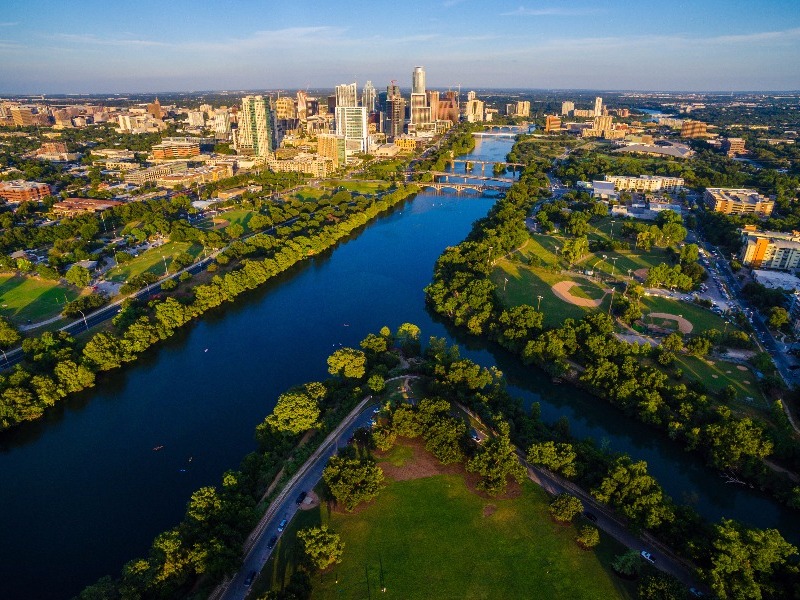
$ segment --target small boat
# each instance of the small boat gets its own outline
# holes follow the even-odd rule
[[[153,451],[159,451],[165,447],[162,445],[158,445],[153,448]]]
[[[208,348],[207,347],[204,351],[206,354],[208,352]]]

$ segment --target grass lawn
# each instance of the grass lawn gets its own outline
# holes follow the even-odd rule
[[[253,215],[257,214],[255,211],[247,209],[235,209],[228,211],[219,213],[217,216],[218,219],[223,219],[229,223],[227,224],[239,223],[244,229],[244,233],[245,235],[251,232],[248,224]]]
[[[391,184],[388,182],[384,183],[380,183],[352,180],[331,180],[325,182],[325,186],[332,191],[339,187],[341,187],[351,192],[354,192],[363,195],[370,195],[374,194],[382,189],[387,189]]]
[[[168,242],[161,246],[147,250],[129,262],[111,270],[107,278],[112,281],[123,282],[132,277],[148,271],[160,276],[165,274],[164,261],[170,270],[175,271],[171,268],[172,258],[185,251],[196,258],[202,253],[202,245],[189,242]]]
[[[65,298],[70,302],[79,296],[79,292],[71,286],[64,286],[55,281],[46,280],[36,277],[28,277],[12,275],[2,275],[0,279],[0,315],[7,317],[16,324],[25,324],[29,319],[34,322],[44,320],[57,315],[64,308]]]
[[[575,542],[576,527],[553,524],[548,513],[549,496],[528,480],[522,487],[522,495],[513,499],[484,499],[469,491],[462,475],[437,475],[432,477],[388,483],[375,501],[355,514],[329,513],[325,507],[300,513],[284,535],[253,590],[256,597],[268,589],[278,589],[287,582],[299,557],[295,534],[298,529],[322,523],[340,533],[345,546],[343,562],[325,573],[315,575],[312,580],[315,599],[368,598],[367,586],[376,594],[382,580],[386,589],[381,598],[423,599],[470,598],[626,599],[635,597],[632,586],[614,576],[606,565],[623,548],[601,533],[602,543],[595,551],[582,551]]]
[[[330,190],[322,188],[307,186],[309,187],[304,187],[292,194],[293,197],[303,201],[314,200],[318,200],[324,195],[332,195]]]
[[[729,385],[733,385],[737,393],[737,406],[732,406],[733,409],[742,408],[749,414],[753,413],[747,408],[769,412],[770,407],[767,401],[758,385],[758,379],[752,371],[739,369],[737,364],[716,359],[710,361],[696,357],[684,355],[679,355],[676,362],[683,371],[686,378],[702,382],[711,392],[718,392]]]

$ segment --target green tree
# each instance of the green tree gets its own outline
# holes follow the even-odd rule
[[[66,272],[65,278],[68,282],[79,288],[83,288],[89,285],[91,278],[89,271],[86,268],[79,265],[74,265]]]
[[[241,224],[237,223],[233,223],[225,228],[225,232],[233,239],[237,239],[242,236],[244,232],[244,228]]]
[[[770,309],[768,323],[771,328],[775,329],[779,329],[789,322],[789,316],[787,311],[785,308],[776,306]]]
[[[297,434],[319,426],[320,409],[319,402],[325,395],[325,389],[322,384],[310,383],[300,388],[296,388],[280,395],[277,403],[272,413],[266,418],[265,422],[277,431]]]
[[[370,459],[358,459],[339,456],[332,456],[322,475],[324,480],[337,504],[341,504],[350,513],[359,503],[371,500],[375,497],[383,485],[384,477],[383,471]]]
[[[589,525],[585,525],[580,528],[578,537],[576,539],[577,543],[584,549],[591,549],[598,545],[600,541],[600,535],[598,529]]]
[[[477,487],[493,496],[503,494],[507,487],[507,477],[511,475],[519,484],[523,481],[526,473],[516,454],[509,437],[510,429],[508,423],[501,421],[497,424],[498,434],[486,440],[476,454],[467,464],[466,469],[471,472],[477,472],[482,478]]]
[[[375,374],[369,377],[367,385],[374,393],[380,393],[385,387],[385,382],[384,377],[379,374]]]
[[[333,375],[340,375],[344,377],[358,379],[362,378],[365,374],[366,366],[366,356],[363,351],[358,350],[351,348],[341,348],[328,357],[327,361],[329,373]]]
[[[660,574],[645,577],[639,585],[637,590],[639,595],[639,600],[685,600],[687,597],[686,589],[682,583],[670,575],[659,573]]]
[[[21,336],[15,326],[5,317],[0,316],[0,347],[5,348],[9,348],[15,346],[20,341]]]
[[[766,530],[750,529],[732,520],[722,518],[720,524],[714,526],[714,534],[710,559],[711,567],[701,570],[705,579],[721,600],[734,599],[746,599],[759,600],[774,591],[770,582],[771,576],[777,568],[785,564],[788,558],[797,553],[797,548],[786,542],[777,530],[771,529]]]
[[[528,450],[527,459],[530,463],[542,466],[554,472],[559,473],[568,478],[577,476],[576,461],[577,455],[571,444],[548,441],[549,442],[537,443],[533,444]]]
[[[597,500],[611,505],[624,515],[642,527],[651,528],[672,520],[673,512],[661,488],[655,479],[647,473],[647,466],[644,461],[632,462],[628,455],[618,458],[598,487],[592,490],[592,494]]]
[[[327,526],[323,525],[319,527],[313,527],[304,529],[297,532],[297,537],[302,543],[304,552],[309,561],[316,569],[323,570],[329,566],[340,562],[344,551],[344,544],[341,540],[339,534],[329,530]]]
[[[711,340],[703,336],[695,336],[685,345],[688,353],[695,356],[706,356],[711,350],[713,346]]]
[[[676,333],[671,333],[662,341],[661,346],[662,349],[675,353],[680,352],[683,348],[683,341],[682,336]]]
[[[566,493],[562,493],[553,500],[549,506],[549,512],[554,519],[562,523],[570,523],[577,516],[583,512],[583,503],[576,497]]]
[[[639,554],[636,550],[628,550],[625,554],[619,555],[612,561],[612,567],[616,572],[629,577],[637,576],[641,572],[642,564],[642,560]]]

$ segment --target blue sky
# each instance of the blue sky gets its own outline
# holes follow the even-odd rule
[[[506,2],[471,0],[341,0],[294,2],[263,0],[171,0],[126,2],[115,0],[7,0],[0,12],[0,93],[63,93],[219,90],[325,87],[347,81],[371,79],[380,89],[392,78],[408,88],[413,65],[425,65],[429,86],[671,90],[800,90],[800,0],[626,0],[593,1],[517,0]]]

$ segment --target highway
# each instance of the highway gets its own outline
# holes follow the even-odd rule
[[[259,573],[269,558],[273,549],[268,547],[273,536],[281,537],[277,527],[284,518],[290,522],[299,508],[297,499],[301,492],[311,490],[320,480],[328,459],[336,453],[339,448],[346,445],[358,427],[369,427],[373,416],[372,396],[367,396],[359,404],[326,439],[289,482],[271,504],[245,544],[245,555],[242,566],[236,575],[222,584],[209,596],[209,600],[242,600],[247,596],[249,589],[245,582],[251,572]]]

